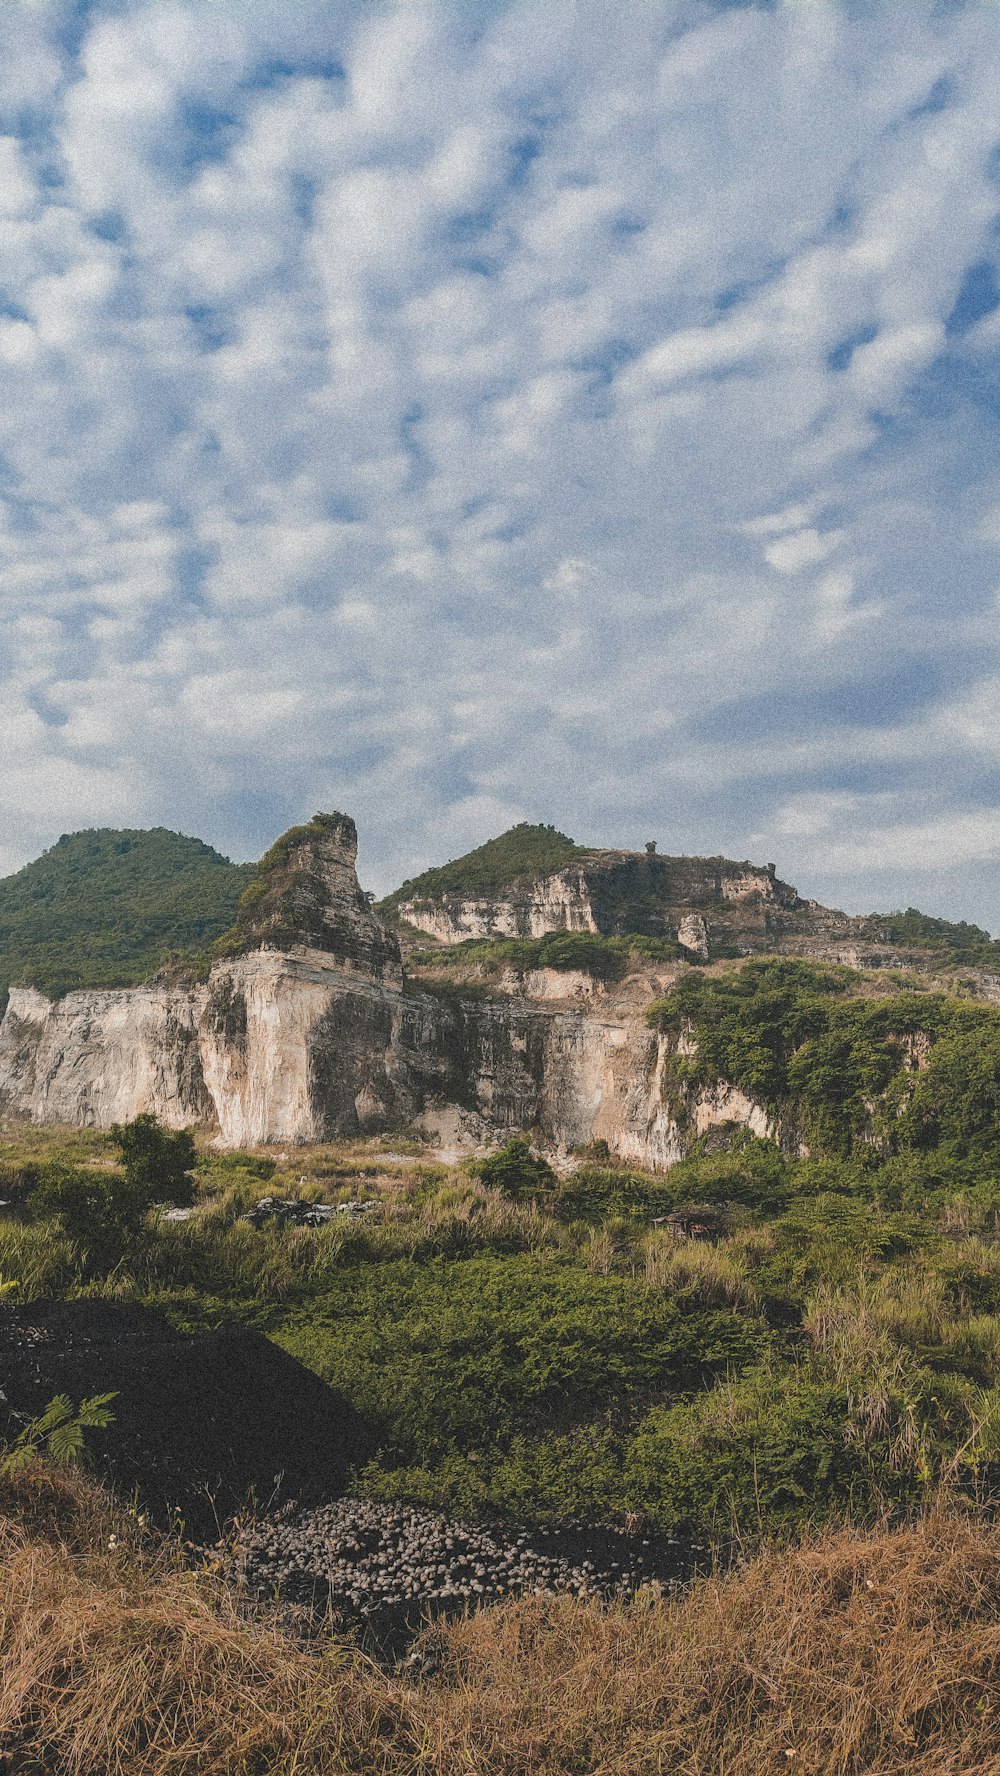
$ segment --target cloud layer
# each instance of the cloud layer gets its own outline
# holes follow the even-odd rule
[[[360,823],[364,877],[380,889],[523,818],[553,820],[583,840],[772,857],[807,892],[855,908],[911,902],[1000,927],[1000,270],[1000,14],[993,6],[756,6],[569,4],[347,6],[318,0],[9,1],[0,18],[0,660],[0,867],[14,868],[63,831],[89,824],[174,824],[246,857],[314,807],[346,806]]]

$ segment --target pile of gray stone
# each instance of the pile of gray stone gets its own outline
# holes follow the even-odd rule
[[[373,1215],[382,1207],[377,1200],[344,1203],[336,1205],[269,1196],[260,1199],[243,1218],[257,1228],[269,1222],[293,1226],[321,1226],[340,1218],[357,1219]]]
[[[560,1530],[528,1529],[509,1524],[484,1526],[454,1521],[416,1506],[347,1497],[308,1511],[291,1506],[245,1528],[225,1554],[230,1572],[258,1593],[276,1593],[289,1603],[304,1603],[327,1612],[341,1623],[378,1625],[394,1618],[416,1622],[429,1613],[452,1613],[518,1595],[631,1598],[642,1584],[670,1585],[689,1575],[701,1550],[684,1543],[609,1530],[587,1531],[578,1526]]]

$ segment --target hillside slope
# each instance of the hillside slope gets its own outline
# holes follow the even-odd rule
[[[458,858],[406,881],[379,904],[379,911],[397,924],[412,967],[480,968],[494,962],[549,967],[549,959],[530,950],[546,939],[575,940],[559,966],[587,966],[578,939],[590,940],[590,960],[600,962],[601,944],[636,937],[658,944],[661,959],[670,954],[706,962],[757,954],[783,954],[865,968],[905,965],[923,971],[956,967],[1000,971],[1000,943],[978,926],[928,916],[909,906],[905,911],[849,915],[805,897],[777,876],[775,865],[727,858],[579,846],[553,827],[523,823]],[[435,958],[421,954],[422,939],[438,947]]]
[[[4,1000],[11,984],[32,984],[52,997],[81,986],[126,985],[145,980],[172,951],[196,953],[207,948],[233,921],[238,900],[254,874],[254,865],[234,865],[202,841],[158,828],[150,830],[95,829],[64,836],[41,857],[0,882],[0,995]]]
[[[446,896],[477,896],[499,894],[523,877],[545,877],[561,869],[574,860],[589,855],[588,851],[552,826],[522,822],[496,838],[445,864],[427,869],[418,876],[405,881],[379,904],[379,912],[392,913],[404,903],[422,900],[433,901]]]

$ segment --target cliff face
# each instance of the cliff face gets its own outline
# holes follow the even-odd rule
[[[312,821],[283,835],[260,862],[257,877],[240,900],[233,949],[246,952],[264,948],[295,952],[306,949],[321,952],[332,966],[364,978],[399,985],[403,977],[397,937],[372,910],[369,898],[361,889],[356,876],[357,832],[353,819],[338,813],[315,816]]]
[[[605,1139],[613,1153],[646,1166],[665,1167],[683,1155],[693,1134],[730,1121],[771,1133],[764,1109],[725,1085],[692,1093],[680,1106],[670,1082],[670,1042],[647,1027],[645,1008],[677,975],[679,964],[655,965],[612,986],[580,973],[508,971],[492,998],[478,987],[405,979],[397,940],[357,884],[354,822],[341,815],[318,817],[274,846],[241,904],[238,923],[206,982],[73,992],[53,1003],[32,989],[14,988],[0,1027],[0,1112],[41,1122],[104,1126],[150,1110],[170,1125],[202,1124],[226,1146],[302,1142],[418,1125],[459,1149],[523,1130],[560,1149]],[[722,862],[595,852],[482,912],[483,923],[524,933],[558,917],[561,929],[679,932],[689,949],[710,953],[723,934],[749,948],[791,949],[864,961],[878,959],[878,931],[802,901],[769,870]],[[467,910],[440,908],[446,942],[466,934]]]
[[[600,1138],[622,1156],[653,1167],[671,1164],[685,1152],[687,1134],[670,1112],[662,1082],[666,1048],[634,1007],[537,1006],[525,1001],[454,999],[367,985],[324,963],[320,952],[292,957],[265,950],[218,967],[207,986],[189,991],[140,988],[70,994],[53,1006],[31,991],[15,990],[0,1029],[0,1106],[5,1114],[46,1123],[104,1126],[150,1110],[172,1126],[215,1126],[221,1145],[292,1144],[418,1124],[448,1146],[473,1146],[521,1129],[564,1150]],[[714,1122],[752,1119],[743,1106],[711,1102],[691,1107],[700,1129]]]
[[[496,998],[404,984],[397,942],[357,886],[353,822],[326,816],[280,841],[243,905],[231,955],[216,963],[206,983],[73,992],[53,1004],[31,989],[14,989],[0,1028],[0,1110],[37,1121],[102,1126],[149,1110],[169,1124],[214,1127],[224,1146],[301,1142],[417,1124],[459,1148],[525,1129],[564,1149],[598,1139],[642,1164],[667,1165],[684,1150],[684,1137],[664,1104],[664,1042],[646,1027],[643,1008],[662,982],[651,979],[630,997],[597,992],[589,978],[537,973]]]
[[[200,1021],[206,990],[182,990],[143,986],[118,990],[81,990],[53,1003],[32,989],[13,988],[0,1028],[0,1109],[38,1122],[101,1126],[132,1117],[139,1109],[150,1108],[174,1127],[212,1120],[215,1106],[205,1086],[200,1053]]]
[[[801,898],[795,888],[777,878],[773,865],[757,865],[720,858],[694,858],[604,850],[592,852],[548,875],[524,875],[488,897],[468,898],[458,894],[425,895],[398,903],[398,912],[407,923],[442,945],[454,945],[470,939],[535,938],[557,931],[584,931],[609,936],[633,934],[672,939],[701,960],[761,953],[782,953],[861,966],[893,965],[902,958],[874,918],[853,917]]]
[[[706,918],[721,931],[742,923],[764,932],[777,911],[801,906],[796,891],[777,879],[771,866],[760,867],[719,858],[686,858],[606,850],[592,852],[547,875],[524,875],[490,897],[468,898],[455,894],[417,897],[399,904],[399,913],[411,925],[448,945],[470,938],[538,937],[554,931],[585,931],[608,936],[631,934],[674,938],[700,952],[706,941]]]

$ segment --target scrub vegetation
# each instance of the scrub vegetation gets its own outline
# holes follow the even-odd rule
[[[522,877],[545,876],[561,869],[575,859],[588,855],[588,851],[551,825],[522,823],[447,864],[432,868],[405,882],[379,904],[379,912],[393,913],[402,902],[435,899],[445,896],[476,898],[497,893]]]
[[[196,967],[233,919],[239,899],[254,874],[252,865],[235,865],[201,841],[158,828],[147,831],[98,829],[63,836],[52,848],[17,873],[0,880],[0,1004],[12,984],[33,985],[52,998],[78,987],[131,985],[143,981],[180,952]]]
[[[712,1538],[799,1534],[820,1524],[912,1513],[947,1485],[973,1495],[991,1487],[1000,1450],[1000,1014],[987,1005],[802,962],[753,961],[738,969],[687,972],[649,1017],[671,1041],[670,1086],[680,1111],[692,1089],[720,1078],[736,1083],[774,1119],[772,1140],[728,1127],[693,1142],[689,1158],[659,1176],[615,1164],[597,1147],[561,1176],[521,1137],[488,1158],[447,1167],[396,1136],[281,1155],[201,1151],[161,1180],[160,1201],[194,1200],[195,1214],[179,1223],[152,1207],[148,1169],[132,1188],[110,1136],[10,1131],[1,1186],[10,1206],[0,1224],[0,1270],[22,1298],[83,1292],[149,1302],[190,1328],[239,1318],[264,1331],[342,1392],[367,1422],[376,1454],[353,1479],[363,1492],[475,1514],[503,1511],[531,1521],[619,1521],[636,1512],[661,1532]],[[240,1217],[264,1193],[376,1204],[320,1227],[255,1228]]]
[[[551,932],[539,938],[474,939],[432,950],[418,950],[408,955],[408,966],[414,971],[438,970],[480,973],[487,976],[509,969],[524,971],[547,968],[562,971],[582,971],[601,981],[620,980],[632,967],[673,962],[681,958],[692,960],[688,952],[674,940],[634,934],[613,937],[587,932]]]
[[[0,1128],[0,1291],[10,1300],[85,1296],[151,1303],[185,1329],[242,1321],[262,1330],[338,1389],[364,1418],[375,1453],[350,1479],[355,1492],[532,1524],[609,1523],[714,1543],[721,1565],[672,1598],[650,1587],[630,1603],[529,1597],[428,1629],[414,1664],[390,1673],[328,1636],[304,1642],[295,1616],[252,1600],[107,1496],[93,1481],[32,1454],[0,1464],[0,1740],[21,1771],[135,1776],[330,1771],[471,1776],[643,1776],[650,1771],[761,1776],[780,1767],[840,1775],[995,1771],[1000,1550],[992,1513],[1000,1461],[1000,1014],[981,1003],[842,969],[771,960],[685,973],[649,1016],[669,1048],[668,1085],[680,1114],[697,1088],[726,1078],[766,1109],[773,1138],[715,1128],[665,1175],[615,1164],[599,1143],[558,1171],[521,1135],[478,1161],[442,1164],[415,1134],[336,1142],[310,1149],[220,1153],[142,1119],[113,1131]],[[265,1194],[356,1205],[323,1226],[253,1226],[242,1217]]]
[[[632,1605],[607,1607],[579,1599],[522,1598],[429,1630],[413,1664],[391,1673],[328,1639],[293,1640],[283,1616],[254,1609],[209,1571],[190,1572],[171,1543],[158,1543],[83,1476],[39,1464],[0,1483],[0,1742],[22,1776],[318,1776],[614,1776],[767,1776],[788,1768],[820,1776],[995,1776],[997,1765],[1000,1545],[997,1531],[977,1518],[938,1510],[907,1529],[824,1533],[792,1551],[768,1551],[726,1576],[705,1578],[672,1600],[644,1591]]]

